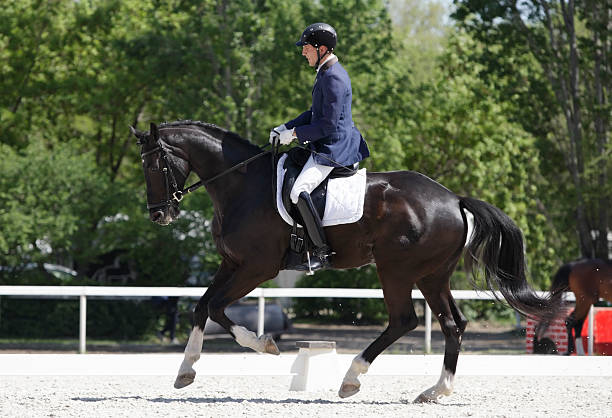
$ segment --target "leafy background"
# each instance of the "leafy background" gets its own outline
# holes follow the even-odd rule
[[[543,1],[525,1],[519,15],[544,52],[528,47],[527,35],[513,11],[514,2],[482,1],[354,0],[233,0],[105,0],[75,1],[7,0],[0,11],[0,149],[2,157],[0,183],[0,284],[59,283],[41,267],[46,261],[75,268],[80,275],[68,284],[110,284],[92,278],[92,268],[104,264],[109,253],[136,272],[126,284],[144,286],[206,284],[219,261],[210,235],[211,203],[205,193],[196,193],[183,202],[184,219],[164,229],[148,221],[138,149],[127,127],[147,128],[148,123],[187,119],[213,122],[263,146],[270,128],[291,118],[308,107],[313,74],[294,44],[305,26],[315,21],[331,22],[339,34],[337,54],[352,77],[354,118],[373,152],[364,165],[370,170],[415,170],[428,175],[459,194],[477,197],[500,207],[516,221],[525,235],[531,282],[545,290],[558,265],[580,256],[608,256],[609,246],[605,232],[610,224],[610,145],[608,140],[610,65],[602,51],[610,51],[609,25],[590,2],[577,3],[574,21],[580,58],[576,66],[582,76],[577,96],[582,112],[582,142],[575,146],[565,118],[567,103],[558,102],[555,80],[564,80],[572,69],[562,10],[553,4],[551,22],[543,20]],[[298,284],[304,286],[378,287],[374,268],[344,272],[324,272]],[[356,313],[372,321],[384,321],[383,302],[362,301],[356,306],[339,309],[335,300],[330,316],[346,322]],[[548,47],[546,24],[557,25],[560,40],[558,52]],[[295,311],[306,318],[318,315],[319,307],[299,300]],[[604,246],[581,236],[584,215]],[[584,170],[572,171],[572,149],[584,158]],[[461,269],[453,280],[454,288],[471,288]],[[561,63],[550,73],[551,56]],[[33,262],[35,272],[25,272]]]

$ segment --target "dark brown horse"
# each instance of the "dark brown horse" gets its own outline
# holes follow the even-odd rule
[[[411,295],[414,286],[418,287],[438,320],[445,337],[444,368],[438,382],[415,399],[420,402],[431,401],[451,393],[462,338],[467,322],[451,294],[450,278],[466,246],[468,262],[473,272],[481,272],[489,289],[499,290],[509,304],[520,312],[540,317],[552,314],[553,300],[539,298],[526,281],[522,233],[511,219],[496,207],[475,199],[458,196],[429,178],[413,171],[368,172],[363,217],[354,223],[326,227],[326,234],[335,253],[331,261],[333,269],[347,269],[375,263],[389,316],[388,326],[376,340],[354,359],[342,382],[339,393],[342,398],[359,392],[359,377],[382,351],[418,324]],[[262,352],[278,354],[278,349],[271,337],[264,335],[258,338],[254,333],[233,323],[224,313],[226,307],[250,292],[260,284],[277,276],[288,248],[291,228],[281,219],[271,197],[273,172],[270,158],[256,145],[214,125],[199,122],[183,121],[159,125],[151,124],[150,132],[133,131],[140,143],[150,219],[162,225],[172,222],[179,214],[179,202],[187,175],[193,170],[202,180],[214,204],[213,235],[222,261],[212,283],[195,308],[194,323],[175,384],[177,389],[191,384],[196,376],[192,365],[200,358],[205,322],[209,317],[227,330],[240,345]],[[473,214],[473,232],[468,240],[468,222],[466,212]]]
[[[565,320],[568,337],[568,355],[576,351],[579,355],[584,355],[581,334],[584,321],[588,314],[591,306],[597,302],[600,298],[612,302],[612,262],[599,259],[580,259],[566,264],[559,268],[554,277],[550,290],[552,297],[556,300],[561,301],[560,295],[568,291],[573,291],[576,300],[575,308]],[[549,323],[542,323],[538,328],[538,335],[542,335]]]

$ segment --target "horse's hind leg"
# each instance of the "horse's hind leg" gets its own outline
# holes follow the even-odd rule
[[[575,309],[566,320],[566,326],[568,330],[568,354],[571,354],[570,347],[570,342],[575,343],[574,347],[577,355],[582,356],[586,354],[584,350],[582,339],[582,328],[589,311],[591,303],[589,302],[577,304]],[[575,339],[571,337],[572,327],[574,331]]]
[[[449,275],[445,274],[443,278],[438,279],[431,277],[426,278],[420,281],[418,285],[431,309],[438,319],[443,333],[445,337],[445,351],[442,371],[438,382],[433,386],[423,392],[416,398],[414,402],[435,402],[440,396],[447,396],[451,394],[453,389],[453,384],[462,337],[467,324],[467,320],[460,311],[451,293],[449,286]]]
[[[565,324],[567,332],[568,344],[568,350],[566,355],[570,355],[576,351],[576,347],[574,338],[573,333],[575,326],[576,320],[574,315],[574,311],[572,311],[569,316],[565,320]]]
[[[205,293],[200,299],[194,310],[194,323],[184,352],[185,356],[180,366],[178,374],[173,387],[180,389],[194,382],[196,373],[193,367],[194,363],[200,358],[203,342],[204,329],[208,316],[208,302],[222,284],[231,276],[232,272],[223,262],[216,273],[213,281]]]
[[[378,355],[399,338],[419,324],[414,308],[411,294],[413,282],[405,279],[405,270],[394,267],[384,270],[379,263],[377,269],[383,288],[384,298],[389,315],[389,324],[382,334],[361,353],[353,359],[351,365],[344,378],[338,395],[343,398],[356,394],[360,389],[359,375],[366,373],[370,365]]]

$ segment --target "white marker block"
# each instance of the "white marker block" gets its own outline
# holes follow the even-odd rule
[[[341,378],[338,373],[338,362],[336,350],[336,343],[333,341],[297,341],[296,346],[300,349],[290,371],[294,374],[289,390],[296,391],[337,390],[341,382]]]

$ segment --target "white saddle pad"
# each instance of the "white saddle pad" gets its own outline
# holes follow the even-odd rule
[[[336,178],[328,180],[327,193],[324,215],[322,222],[322,226],[329,226],[356,222],[362,217],[366,184],[366,168],[361,168],[356,174],[349,177]],[[293,225],[293,220],[284,206],[282,199],[282,186],[286,170],[283,167],[287,154],[283,154],[278,162],[277,169],[277,187],[276,196],[278,212],[281,216],[289,225]]]

